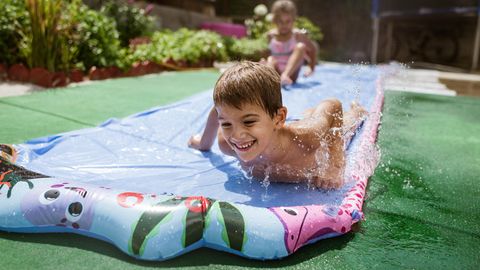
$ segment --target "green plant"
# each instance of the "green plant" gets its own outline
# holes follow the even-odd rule
[[[68,69],[69,63],[67,35],[65,33],[66,30],[61,23],[62,12],[64,8],[64,3],[60,0],[26,0],[25,5],[29,16],[30,26],[24,34],[20,47],[20,51],[27,60],[27,64],[31,67],[42,67],[51,71],[55,71],[64,69]]]
[[[228,55],[231,60],[245,60],[258,61],[265,56],[265,52],[268,50],[267,41],[265,38],[254,39],[244,38],[240,39],[230,38],[225,38],[225,43],[227,47],[227,51]]]
[[[295,22],[295,27],[299,29],[304,29],[312,40],[319,42],[323,39],[323,35],[319,27],[317,26],[307,18],[306,17],[298,16]]]
[[[205,63],[211,63],[215,60],[223,61],[227,59],[227,51],[222,39],[218,34],[208,31],[201,30],[196,31],[183,28],[173,32],[169,30],[155,32],[152,36],[150,44],[139,45],[132,49],[128,58],[130,63],[148,60],[160,63],[170,61],[181,62],[185,62],[190,65],[206,65]]]
[[[123,3],[116,1],[109,0],[102,8],[102,12],[108,16],[114,19],[116,23],[116,27],[119,33],[119,36],[122,46],[128,46],[131,39],[141,36],[149,36],[152,34],[154,27],[154,17],[147,15],[144,9],[139,8]]]
[[[26,60],[20,55],[19,46],[24,34],[29,26],[29,16],[25,6],[25,0],[1,0],[0,5],[0,63],[5,63],[9,65]]]
[[[213,63],[214,60],[221,61],[225,61],[227,58],[227,53],[226,48],[220,35],[216,33],[209,31],[201,30],[193,32],[191,38],[186,39],[183,45],[185,52],[185,57],[188,62],[193,64],[204,61]]]
[[[266,6],[262,4],[255,6],[253,17],[246,19],[244,23],[247,29],[247,34],[249,38],[253,39],[264,38],[266,34],[273,26],[271,19],[272,19],[272,15],[268,14],[268,10]]]
[[[121,49],[119,38],[119,34],[116,28],[115,21],[102,13],[91,9],[79,0],[73,0],[68,7],[67,12],[68,22],[74,30],[70,32],[69,43],[71,51],[75,51],[75,55],[72,61],[77,68],[88,69],[93,66],[102,67],[113,66],[117,66],[121,65],[120,61]]]

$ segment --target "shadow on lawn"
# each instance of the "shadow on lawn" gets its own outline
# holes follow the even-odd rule
[[[79,249],[94,252],[117,259],[126,263],[139,266],[152,267],[184,267],[191,266],[224,265],[251,267],[267,267],[274,268],[295,265],[319,256],[331,250],[342,250],[354,237],[354,233],[350,232],[342,236],[321,240],[319,242],[305,246],[293,254],[281,260],[261,261],[245,258],[228,253],[205,248],[201,248],[175,258],[165,261],[144,261],[133,258],[124,253],[113,245],[100,240],[79,235],[66,233],[56,233],[34,234],[16,233],[0,232],[0,238],[19,242],[44,244]],[[76,255],[82,256],[80,253]]]

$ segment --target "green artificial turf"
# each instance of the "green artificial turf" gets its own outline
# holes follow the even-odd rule
[[[39,92],[24,96],[4,98],[0,98],[0,122],[4,128],[0,129],[0,143],[21,143],[28,139],[88,127],[96,126],[111,117],[123,117],[156,106],[170,103],[199,92],[213,88],[214,84],[220,75],[218,71],[206,70],[193,72],[166,72],[156,75],[101,81],[97,81],[76,87]]]
[[[226,253],[207,249],[201,249],[164,262],[146,262],[133,259],[106,242],[72,234],[21,234],[0,232],[0,269],[49,269],[61,267],[67,269],[137,269],[151,268],[220,269],[267,268],[312,269],[477,269],[480,262],[480,227],[478,223],[480,216],[480,99],[461,97],[445,97],[394,92],[386,92],[384,111],[378,142],[382,154],[379,166],[369,181],[364,209],[366,219],[354,228],[354,232],[306,246],[287,258],[277,261],[254,261]],[[60,90],[16,98],[0,99],[1,118],[2,126],[0,141],[4,143],[14,143],[36,137],[99,124],[111,116],[120,117],[158,105],[178,100],[197,91],[211,88],[219,74],[214,72],[193,72],[189,73],[175,73],[152,77],[117,80],[70,90]]]

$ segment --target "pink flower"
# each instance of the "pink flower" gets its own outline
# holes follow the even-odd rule
[[[148,4],[145,9],[145,14],[147,14],[152,13],[150,12],[154,9],[154,5],[152,4]]]

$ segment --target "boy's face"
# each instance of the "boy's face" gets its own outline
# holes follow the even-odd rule
[[[276,24],[278,32],[280,35],[284,35],[289,34],[292,30],[294,26],[294,19],[292,15],[287,13],[280,13],[276,18],[274,22]]]
[[[275,135],[275,131],[284,123],[281,116],[276,115],[272,119],[268,113],[263,110],[263,108],[255,104],[244,104],[240,109],[227,105],[222,105],[216,106],[220,128],[224,137],[229,146],[235,151],[239,159],[245,162],[251,161],[263,153],[270,145]]]

